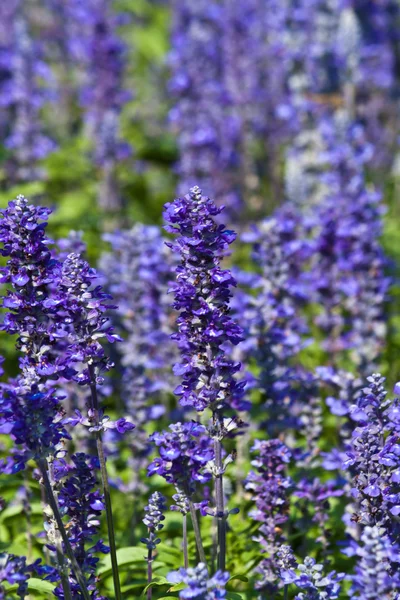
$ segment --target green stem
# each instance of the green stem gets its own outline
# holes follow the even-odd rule
[[[23,506],[26,519],[27,527],[26,535],[27,537],[27,553],[26,553],[28,561],[31,562],[32,558],[32,536],[31,501],[31,495],[29,486],[29,482],[27,477],[27,473],[25,470],[24,475],[24,492]]]
[[[115,594],[116,600],[122,600],[117,559],[115,537],[111,498],[103,444],[100,430],[96,432],[96,443],[98,456],[99,460],[103,491],[106,510],[106,516],[110,549],[110,553]],[[98,427],[99,423],[99,411],[97,389],[95,379],[94,365],[89,365],[90,383],[92,406],[94,414],[95,426]]]
[[[184,564],[184,568],[186,569],[189,567],[188,552],[187,527],[187,516],[185,513],[183,516],[183,544]]]
[[[212,573],[216,571],[217,549],[218,542],[217,537],[217,520],[215,516],[214,516],[212,520],[212,531],[211,535],[212,539],[211,554],[211,571]]]
[[[148,562],[147,571],[147,576],[148,584],[150,584],[152,580],[152,563],[153,559],[152,554],[152,550],[150,547],[148,550],[147,564]],[[152,587],[149,587],[147,591],[147,600],[152,600]]]
[[[287,583],[284,587],[284,600],[288,600],[288,586]]]
[[[222,415],[215,412],[213,418],[216,430],[216,436],[214,440],[215,468],[216,468],[215,483],[215,500],[217,524],[218,544],[218,551],[217,564],[218,570],[225,571],[226,561],[226,518],[224,502],[223,477],[222,444],[219,436],[222,429]]]
[[[200,529],[199,526],[195,507],[194,506],[193,501],[189,499],[189,505],[192,523],[198,552],[201,563],[207,564],[204,550],[202,542]]]
[[[69,578],[69,571],[67,563],[66,563],[62,547],[62,540],[60,532],[56,529],[55,534],[55,541],[58,570],[60,577],[64,595],[66,600],[72,600]],[[50,484],[52,488],[55,502],[59,511],[58,494],[55,487],[54,470],[54,465],[53,461],[47,460],[47,466]]]
[[[57,558],[59,569],[58,569],[60,576],[63,592],[65,600],[72,600],[71,590],[69,583],[68,574],[66,571],[66,566],[63,553],[62,551],[61,544],[57,544],[56,550]]]
[[[48,502],[51,508],[64,544],[65,551],[69,559],[77,581],[81,589],[84,600],[91,600],[90,595],[87,589],[85,578],[73,552],[72,548],[66,533],[64,525],[61,518],[57,503],[55,499],[47,471],[47,465],[45,459],[38,459],[37,463],[42,475],[43,480]]]
[[[107,524],[109,540],[111,561],[112,565],[114,586],[116,600],[122,600],[119,577],[117,557],[116,553],[115,534],[111,502],[110,489],[106,467],[106,464],[102,440],[100,432],[96,432],[96,442],[100,466],[101,475],[103,487],[103,491],[105,503]]]

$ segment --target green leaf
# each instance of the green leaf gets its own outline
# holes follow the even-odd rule
[[[185,588],[185,584],[183,583],[179,583],[171,587],[169,591],[172,592],[179,591]]]
[[[54,585],[47,581],[45,581],[35,578],[30,578],[27,583],[29,593],[37,596],[36,591],[42,599],[50,597],[54,598],[52,593],[54,589]],[[11,593],[16,592],[18,588],[18,584],[9,585],[5,582],[4,585],[7,594]]]
[[[6,519],[19,515],[23,512],[23,508],[22,504],[17,505],[8,507],[2,511],[0,518],[0,521],[4,521]]]
[[[160,564],[160,562],[170,566],[174,568],[182,566],[182,552],[181,550],[163,543],[160,543],[157,547],[157,555],[155,558],[156,563]]]
[[[248,578],[245,575],[241,574],[237,574],[239,575],[235,575],[231,577],[230,576],[229,582],[234,580],[238,580],[244,582],[248,582]]]
[[[146,559],[145,554],[145,550],[140,547],[125,547],[117,550],[117,560],[119,569],[127,569],[131,565],[135,563],[142,562],[144,563]],[[98,575],[103,579],[107,577],[112,574],[111,558],[109,554],[103,560],[101,565],[98,570]]]
[[[35,181],[35,182],[19,184],[12,188],[0,193],[0,206],[7,206],[8,202],[19,194],[23,195],[30,199],[36,196],[43,194],[44,190],[44,183],[40,181]]]
[[[146,593],[148,589],[165,585],[169,585],[170,583],[165,577],[161,576],[157,576],[153,578],[153,580],[144,588],[143,592],[143,596]]]
[[[123,593],[125,593],[138,589],[142,590],[143,588],[147,583],[147,579],[142,579],[136,580],[132,582],[128,585],[122,586],[121,591]]]
[[[54,587],[50,582],[34,578],[30,578],[28,581],[28,591],[31,592],[39,592],[43,594],[52,594]]]
[[[0,522],[1,522],[19,515],[23,512],[24,509],[22,505],[18,505],[14,506],[10,506],[3,510],[0,517]],[[31,514],[37,515],[42,514],[42,507],[40,503],[32,503],[30,507]]]
[[[236,592],[229,592],[229,590],[226,594],[226,599],[229,600],[244,600],[244,596],[243,595]]]

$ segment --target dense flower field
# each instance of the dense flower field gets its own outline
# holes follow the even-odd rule
[[[0,599],[118,600],[175,598],[201,600],[400,600],[400,395],[399,276],[400,3],[395,0],[6,0],[0,3]]]

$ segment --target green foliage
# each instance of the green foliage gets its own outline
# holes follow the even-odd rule
[[[176,142],[172,133],[167,130],[166,121],[169,100],[163,92],[168,75],[165,61],[168,48],[169,11],[166,5],[146,0],[116,0],[116,7],[130,16],[131,22],[121,28],[121,34],[129,45],[130,54],[128,80],[134,98],[126,105],[122,119],[122,137],[134,147],[133,156],[118,163],[116,175],[123,200],[121,213],[110,216],[99,209],[97,199],[101,174],[91,158],[93,148],[80,132],[61,141],[57,150],[42,162],[47,176],[41,180],[8,187],[2,171],[1,175],[0,208],[18,194],[23,194],[39,203],[55,207],[49,230],[51,237],[63,237],[72,229],[83,230],[89,249],[89,259],[95,263],[103,246],[101,234],[116,227],[129,227],[135,222],[160,223],[163,204],[174,197],[176,182],[173,166],[177,156]],[[30,474],[25,482],[21,474],[0,478],[1,494],[7,506],[0,514],[0,549],[17,554],[28,554],[29,560],[45,556],[45,539],[37,535],[43,531],[43,513],[38,484]],[[112,489],[112,499],[116,521],[118,562],[121,573],[123,597],[128,599],[143,597],[147,589],[146,568],[146,549],[139,541],[146,531],[141,521],[147,498],[131,496]],[[228,568],[232,576],[229,581],[227,599],[232,600],[246,600],[259,597],[254,588],[254,570],[261,559],[258,544],[253,540],[259,526],[247,517],[252,505],[240,482],[229,481],[232,505],[242,506],[241,514],[229,517],[228,546]],[[386,187],[387,212],[382,244],[392,260],[392,274],[395,280],[388,306],[389,319],[386,349],[381,366],[391,385],[400,377],[400,244],[399,225],[400,221],[399,180],[391,180]],[[151,584],[154,600],[176,599],[182,586],[168,584],[167,574],[183,566],[181,543],[181,515],[169,511],[160,535],[163,541],[158,545],[153,566],[155,576]],[[330,502],[328,527],[332,534],[330,549],[337,570],[350,568],[335,542],[343,537],[342,502],[340,498]],[[309,553],[314,546],[315,531],[302,529],[302,511],[297,498],[291,499],[291,527],[289,541],[298,550]],[[311,370],[326,359],[316,335],[316,341],[305,348],[300,355],[301,363]],[[1,354],[6,356],[7,373],[16,374],[17,362],[13,339],[0,333]],[[101,559],[98,570],[100,588],[112,599],[111,559],[108,555]],[[32,598],[52,598],[52,583],[33,578],[29,582],[29,593]],[[325,414],[325,426],[320,444],[321,450],[330,445],[337,429],[337,420],[331,415]],[[213,542],[213,518],[203,517],[201,525],[206,552],[210,558]],[[249,267],[249,252],[239,244],[236,255],[230,260],[245,269]],[[29,513],[17,497],[18,489],[25,485],[32,498]],[[170,490],[161,478],[153,477],[148,483],[151,491],[157,489],[170,494]],[[189,555],[192,565],[198,559],[193,532],[189,524]],[[129,468],[125,466],[116,472],[110,459],[111,474],[125,481],[129,480]],[[253,398],[256,412],[261,410],[261,399],[254,393]],[[240,467],[245,474],[251,467],[247,458]],[[311,323],[319,308],[312,307],[308,316]],[[7,156],[4,147],[0,146],[0,163]],[[7,448],[7,436],[0,436],[3,450]],[[7,594],[15,594],[16,586],[8,586]],[[274,207],[271,202],[261,209],[271,211]],[[323,559],[321,548],[313,553]],[[125,456],[115,459],[125,465]],[[113,405],[113,398],[107,398],[108,407]],[[248,447],[252,442],[252,433],[247,440]],[[101,534],[106,539],[105,523]],[[351,368],[350,361],[342,366]]]
[[[35,578],[30,578],[28,581],[28,591],[30,597],[39,598],[46,600],[50,598],[54,598],[53,591],[55,586],[49,582],[45,581]],[[9,598],[14,598],[17,590],[18,585],[9,585],[5,584],[6,595],[7,594]]]

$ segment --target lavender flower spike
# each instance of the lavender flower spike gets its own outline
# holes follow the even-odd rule
[[[352,579],[351,597],[363,600],[368,600],[374,598],[392,598],[395,600],[399,597],[396,593],[400,588],[400,573],[399,569],[400,557],[400,549],[398,545],[392,543],[387,535],[385,535],[385,530],[376,526],[372,527],[367,526],[364,531],[361,537],[361,544],[357,551],[359,559],[355,574]]]
[[[174,374],[183,376],[183,382],[175,391],[183,406],[190,406],[201,412],[208,407],[219,410],[228,405],[237,408],[243,408],[242,398],[244,383],[235,381],[234,374],[240,369],[240,365],[228,359],[222,346],[226,343],[237,345],[242,339],[242,329],[229,317],[229,302],[231,295],[231,288],[236,285],[236,281],[229,271],[220,269],[220,261],[223,254],[236,237],[235,233],[216,223],[214,219],[223,209],[216,206],[212,200],[204,196],[198,187],[192,187],[189,194],[165,205],[164,218],[168,224],[164,229],[178,236],[177,240],[169,246],[181,256],[181,264],[176,268],[177,282],[174,288],[175,299],[174,308],[181,312],[177,321],[179,332],[173,336],[177,341],[182,354],[182,362],[175,365]]]
[[[277,558],[279,551],[283,548],[282,543],[284,539],[281,527],[288,520],[289,510],[289,494],[294,484],[285,472],[292,457],[290,450],[278,439],[264,441],[257,440],[253,448],[258,454],[257,458],[250,463],[256,470],[249,472],[245,485],[246,489],[252,493],[257,507],[249,514],[253,519],[262,523],[258,536],[253,540],[260,543],[263,554],[267,554],[260,563],[257,570],[261,577],[256,583],[256,588],[262,590],[266,593],[273,594],[277,591],[280,562]]]
[[[163,513],[165,512],[166,508],[165,499],[163,495],[158,492],[154,492],[151,496],[148,504],[145,508],[146,513],[143,522],[148,528],[149,534],[148,538],[141,538],[141,541],[146,544],[148,550],[147,561],[148,565],[147,574],[148,585],[152,580],[152,573],[153,551],[160,542],[161,540],[157,536],[157,532],[163,528],[162,522],[165,518]],[[150,586],[147,591],[147,599],[151,600],[152,596],[152,589]]]
[[[19,588],[15,591],[18,598],[22,599],[26,598],[28,585],[27,584],[32,568],[26,564],[26,558],[12,555],[10,554],[0,554],[0,598],[5,599],[10,596],[6,596],[6,591],[2,584],[6,582],[11,585],[17,584]]]
[[[294,569],[282,570],[281,575],[282,582],[286,586],[294,584],[302,591],[295,596],[295,600],[338,600],[341,590],[340,582],[345,578],[343,573],[338,574],[334,571],[328,574],[324,574],[323,569],[323,565],[316,563],[315,559],[310,557],[306,557],[303,564],[298,565],[298,574]]]
[[[99,408],[98,391],[97,386],[102,384],[103,379],[100,375],[101,371],[110,369],[113,365],[106,355],[99,340],[105,338],[111,343],[121,339],[115,334],[105,313],[114,306],[107,304],[107,300],[112,299],[109,295],[103,292],[101,286],[92,287],[92,282],[98,277],[95,270],[77,254],[68,254],[63,264],[60,287],[64,302],[63,307],[73,325],[74,338],[68,349],[69,357],[72,362],[79,362],[84,364],[83,370],[75,377],[80,385],[89,385],[91,394],[91,403],[88,417],[92,422],[95,435],[100,467],[104,496],[110,547],[110,551],[116,599],[121,600],[121,596],[110,491],[102,437],[103,422]],[[122,432],[132,429],[133,425],[129,423],[124,419],[119,419],[116,424],[118,431]]]
[[[99,560],[95,555],[99,553],[109,553],[109,548],[103,544],[101,539],[93,543],[93,538],[98,535],[100,524],[100,516],[105,507],[102,495],[96,489],[97,483],[94,471],[98,466],[97,460],[79,452],[72,456],[73,465],[69,465],[60,460],[53,472],[55,482],[59,490],[57,499],[63,516],[68,516],[68,537],[74,553],[84,575],[91,600],[107,600],[104,596],[99,593],[96,587],[96,567]],[[72,572],[69,576],[70,596],[65,594],[61,584],[56,588],[55,594],[58,598],[67,600],[71,597],[77,600],[83,599],[76,576]],[[52,546],[57,545],[51,538],[52,529],[51,522],[47,524],[46,531]]]
[[[142,538],[141,541],[146,544],[148,549],[155,549],[156,546],[160,541],[155,534],[155,532],[161,530],[163,526],[162,522],[165,518],[164,513],[166,509],[165,499],[163,495],[158,492],[154,492],[151,496],[148,504],[145,508],[146,513],[143,522],[148,528],[149,532],[149,538]]]
[[[210,434],[214,441],[215,462],[214,467],[216,514],[218,526],[218,567],[225,571],[226,533],[226,513],[224,507],[223,476],[225,469],[222,459],[222,441],[227,434],[224,424],[224,410],[229,409],[244,409],[248,407],[242,400],[245,383],[236,381],[234,375],[240,368],[240,363],[235,363],[226,356],[227,346],[238,344],[242,339],[242,329],[229,317],[229,304],[232,286],[237,284],[229,270],[221,270],[220,262],[229,245],[234,241],[236,234],[214,220],[221,211],[212,200],[204,196],[198,187],[193,187],[186,196],[166,205],[164,215],[167,225],[166,230],[178,236],[177,240],[169,246],[181,256],[181,264],[176,268],[177,280],[174,289],[175,297],[174,308],[180,312],[177,322],[179,332],[172,337],[177,340],[182,356],[182,362],[175,365],[174,374],[183,376],[182,384],[175,391],[184,406],[190,406],[199,411],[210,408],[214,417]]]
[[[172,498],[178,502],[172,509],[181,511],[183,515],[184,541],[184,555],[186,548],[186,513],[190,512],[200,559],[201,563],[206,560],[193,499],[196,483],[205,484],[211,477],[211,473],[206,471],[207,463],[214,458],[214,454],[210,437],[206,435],[206,428],[202,425],[193,421],[189,423],[178,423],[169,426],[170,432],[153,433],[149,438],[159,449],[160,457],[156,457],[148,467],[149,476],[155,474],[161,475],[168,482],[174,484],[177,494]]]
[[[188,599],[207,600],[214,600],[226,598],[225,587],[229,579],[229,573],[225,572],[219,571],[211,578],[209,577],[206,565],[200,562],[196,568],[181,569],[168,575],[168,580],[172,583],[185,583],[187,587],[179,593],[179,598],[184,600]]]
[[[66,377],[64,360],[55,359],[52,351],[55,344],[67,334],[63,320],[57,317],[55,306],[58,302],[49,302],[48,293],[49,285],[56,286],[59,279],[60,264],[52,258],[49,246],[51,242],[46,235],[47,220],[51,210],[47,208],[30,205],[27,199],[20,195],[14,200],[9,202],[8,207],[1,211],[0,228],[0,254],[8,259],[5,267],[0,269],[0,283],[10,283],[12,288],[3,296],[1,305],[7,312],[1,326],[3,330],[12,335],[17,334],[17,347],[24,356],[19,360],[22,373],[21,384],[28,390],[44,378],[52,377],[56,378],[61,371]]]

